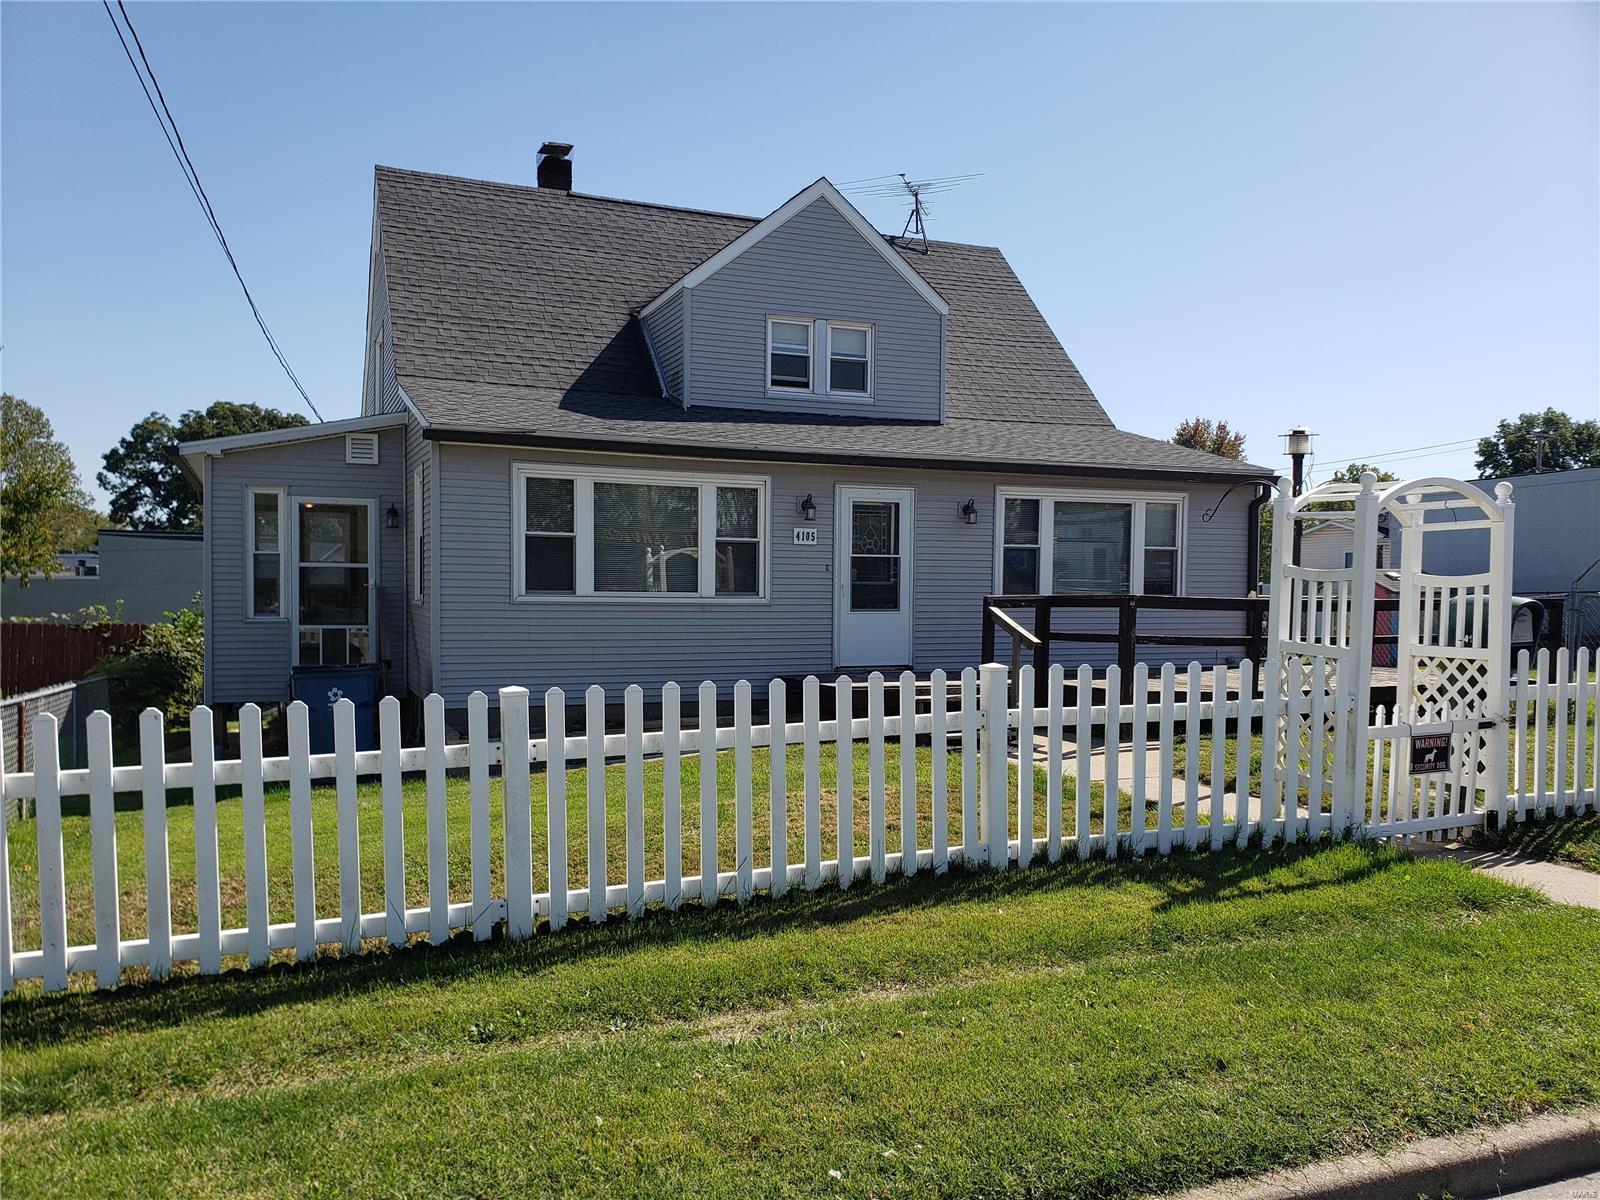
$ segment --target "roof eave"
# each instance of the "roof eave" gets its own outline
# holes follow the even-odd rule
[[[691,457],[738,461],[796,462],[827,465],[889,467],[908,470],[931,470],[925,456],[813,451],[787,451],[750,444],[707,444],[515,432],[434,426],[424,429],[424,439],[458,444],[540,448],[667,457]],[[1082,478],[1133,478],[1158,481],[1220,484],[1272,479],[1271,472],[1247,466],[1235,471],[1033,462],[998,459],[949,459],[940,459],[937,469],[971,472],[1049,475]]]

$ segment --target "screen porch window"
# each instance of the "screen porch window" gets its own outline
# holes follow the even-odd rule
[[[1047,493],[1001,495],[995,582],[1001,594],[1178,595],[1182,589],[1182,499]]]
[[[870,351],[872,332],[868,326],[841,324],[829,324],[828,329],[829,367],[829,392],[865,395],[870,394]]]
[[[771,319],[768,323],[769,357],[769,385],[776,389],[811,390],[811,352],[813,327],[810,322]]]
[[[297,504],[298,540],[298,664],[303,666],[364,664],[372,661],[371,596],[371,516],[368,504],[305,501]]]
[[[766,481],[688,479],[650,472],[611,471],[570,475],[535,466],[517,467],[513,502],[521,524],[516,549],[516,597],[524,599],[558,596],[683,599],[760,599],[764,594],[766,570]]]
[[[253,618],[280,618],[283,614],[283,539],[281,507],[282,493],[274,489],[256,489],[248,493],[251,547],[249,588],[247,596],[249,607],[248,615]]]

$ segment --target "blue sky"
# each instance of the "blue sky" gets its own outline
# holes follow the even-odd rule
[[[1226,418],[1247,432],[1253,461],[1280,463],[1278,432],[1297,422],[1317,430],[1319,466],[1478,436],[1507,414],[1552,405],[1584,418],[1600,415],[1600,6],[1586,5],[722,5],[134,4],[129,7],[236,254],[278,340],[325,416],[358,412],[373,163],[531,183],[540,140],[572,141],[578,190],[762,215],[821,173],[839,182],[896,171],[926,176],[984,172],[936,205],[933,236],[1000,245],[1117,424],[1161,437],[1192,413]],[[0,9],[3,386],[47,410],[90,487],[101,455],[139,416],[231,399],[298,409],[164,144],[100,5],[7,3]],[[1472,473],[1470,447],[1395,463],[1401,473]],[[899,206],[862,204],[880,228],[899,230]]]

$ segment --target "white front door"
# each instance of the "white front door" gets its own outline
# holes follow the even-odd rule
[[[908,666],[912,662],[913,490],[904,488],[841,486],[837,488],[835,635],[836,666]]]

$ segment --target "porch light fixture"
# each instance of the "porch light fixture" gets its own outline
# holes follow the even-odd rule
[[[391,503],[388,507],[385,514],[385,520],[386,528],[393,530],[399,529],[401,525],[401,515],[395,504]]]
[[[978,515],[978,508],[974,499],[968,498],[959,510],[959,515],[967,525],[977,525]]]
[[[817,510],[812,493],[808,494],[797,500],[796,509],[806,522],[815,522]]]

